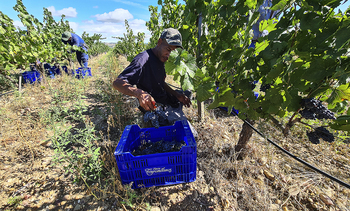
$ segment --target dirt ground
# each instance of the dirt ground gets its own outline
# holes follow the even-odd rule
[[[40,111],[52,102],[52,97],[45,94],[43,86],[38,85],[25,88],[21,98],[15,94],[0,97],[0,210],[149,210],[153,211],[178,210],[287,210],[350,210],[350,189],[338,184],[301,164],[274,147],[264,138],[254,132],[249,144],[248,155],[244,160],[237,160],[233,149],[238,141],[243,122],[237,116],[229,115],[224,111],[217,109],[206,111],[205,116],[199,121],[195,104],[190,108],[185,108],[186,115],[199,134],[197,141],[197,176],[195,182],[175,185],[131,190],[121,186],[119,181],[115,182],[118,191],[98,183],[86,185],[82,182],[74,183],[72,173],[64,171],[64,166],[54,164],[53,159],[55,152],[51,142],[52,131],[46,129],[44,123],[39,122]],[[300,124],[293,127],[289,137],[284,137],[279,129],[270,122],[260,120],[255,122],[254,126],[285,149],[302,159],[349,184],[350,184],[350,142],[335,133],[336,140],[331,143],[322,140],[319,144],[310,143],[306,135],[306,131],[311,131],[310,127]],[[107,66],[99,57],[99,62],[95,62],[93,68],[93,77],[88,78],[91,89],[87,89],[85,101],[89,109],[84,113],[102,134],[109,135],[111,152],[115,149],[122,131],[121,124],[111,127],[107,105],[100,100],[98,90],[92,88],[100,77],[107,81],[106,76],[98,74]],[[139,116],[133,99],[123,97],[125,106],[130,108],[128,115],[118,116],[117,120],[130,121],[135,124],[139,122]],[[122,68],[128,64],[124,59],[119,58],[118,65]],[[105,155],[114,160],[113,153]],[[114,172],[114,178],[118,179],[118,173]]]

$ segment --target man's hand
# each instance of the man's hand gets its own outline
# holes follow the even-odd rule
[[[139,99],[140,106],[146,110],[146,111],[150,111],[155,109],[155,103],[156,103],[153,97],[149,94],[144,92],[144,94],[143,92],[140,96],[139,94],[138,100]]]
[[[113,83],[113,87],[120,92],[127,95],[136,97],[139,101],[140,106],[146,110],[146,111],[150,111],[155,109],[155,105],[156,103],[153,97],[148,93],[147,92],[137,88],[133,86],[123,79],[121,79],[117,78]]]
[[[178,99],[181,103],[187,107],[190,107],[191,103],[191,101],[186,95],[182,94],[181,94],[177,96]]]

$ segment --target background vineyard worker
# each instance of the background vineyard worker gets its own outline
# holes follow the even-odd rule
[[[172,123],[179,120],[187,120],[182,110],[183,105],[189,107],[191,103],[190,99],[185,95],[172,89],[165,81],[166,75],[164,63],[168,60],[171,52],[177,48],[182,48],[182,37],[179,31],[172,28],[168,28],[163,31],[155,47],[142,52],[135,57],[130,64],[117,78],[113,83],[113,87],[120,92],[127,95],[136,97],[138,100],[140,105],[139,109],[144,113],[155,109],[154,104],[159,103],[165,105],[169,122]]]
[[[62,38],[61,38],[63,43],[67,44],[67,43],[71,45],[72,46],[74,45],[82,48],[82,49],[86,51],[88,50],[88,46],[86,45],[84,40],[79,36],[75,34],[68,31],[67,31],[62,34]],[[82,67],[87,68],[88,66],[88,58],[89,58],[87,53],[80,51],[76,51],[76,55],[79,63]]]

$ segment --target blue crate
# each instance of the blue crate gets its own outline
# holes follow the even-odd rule
[[[54,75],[61,75],[61,71],[60,71],[59,67],[51,67],[51,70]]]
[[[44,69],[51,69],[51,65],[48,63],[46,63],[43,65]]]
[[[66,73],[69,74],[69,72],[67,66],[61,66],[62,70]]]
[[[30,64],[30,70],[33,71],[37,71],[36,66],[34,64]]]
[[[31,70],[33,71],[27,71],[22,73],[23,81],[24,83],[28,83],[32,84],[36,82],[36,81],[40,82],[41,80],[41,76],[40,72],[36,70]]]
[[[51,69],[46,69],[45,71],[47,76],[53,79],[55,78],[55,71]]]
[[[169,185],[196,181],[197,146],[189,125],[187,121],[177,121],[174,125],[157,128],[141,128],[137,125],[128,125],[124,130],[117,147],[114,153],[118,167],[121,179],[123,184],[128,184],[132,183],[132,189],[145,187]],[[175,141],[179,142],[184,141],[187,145],[182,147],[180,151],[152,154],[146,155],[134,156],[130,153],[137,148],[143,143],[161,141]]]
[[[73,74],[76,78],[80,79],[81,77],[82,79],[86,77],[90,77],[92,76],[91,72],[91,68],[89,67],[85,68],[81,67],[79,68],[74,71],[72,69],[72,76]]]

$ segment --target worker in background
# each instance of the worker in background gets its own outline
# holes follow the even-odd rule
[[[67,31],[62,34],[62,42],[66,44],[68,43],[69,44],[72,46],[74,45],[82,48],[85,52],[80,51],[76,51],[76,54],[78,61],[82,67],[87,68],[88,68],[88,58],[89,58],[87,53],[88,47],[85,43],[83,39],[79,36],[75,34],[68,31]]]

